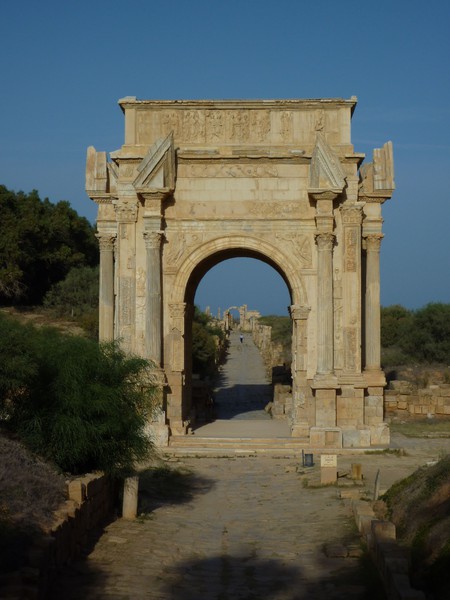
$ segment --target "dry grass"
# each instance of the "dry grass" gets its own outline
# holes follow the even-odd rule
[[[0,432],[0,572],[14,570],[26,563],[27,549],[32,541],[50,526],[53,520],[53,513],[66,498],[65,489],[65,478],[50,466],[38,458],[33,456],[20,444]]]

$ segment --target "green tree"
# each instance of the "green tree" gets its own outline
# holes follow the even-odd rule
[[[98,339],[98,314],[99,292],[99,267],[75,267],[70,270],[65,279],[53,285],[44,297],[43,305],[55,312],[58,316],[73,319],[84,328],[87,334],[93,339]]]
[[[217,371],[217,367],[220,361],[223,348],[224,336],[223,330],[215,324],[212,318],[195,307],[192,328],[192,364],[193,372],[199,374],[202,378],[207,376],[211,377],[215,375]]]
[[[436,303],[431,303],[414,312],[413,325],[409,335],[404,342],[404,346],[407,351],[419,361],[450,364],[450,304]]]
[[[4,186],[0,186],[0,302],[4,304],[39,304],[51,285],[63,279],[72,267],[98,264],[98,249],[93,228],[85,218],[79,216],[65,200],[53,205],[48,199],[41,200],[36,189],[28,194],[11,192]]]
[[[381,308],[381,346],[385,348],[396,346],[402,346],[407,335],[412,325],[413,319],[413,312],[400,305],[392,305],[390,306]]]
[[[142,358],[125,355],[116,344],[100,345],[91,340],[75,336],[64,335],[53,329],[35,329],[30,327],[17,337],[20,327],[8,323],[0,317],[0,356],[4,359],[0,364],[0,404],[3,423],[18,435],[31,450],[56,463],[62,470],[77,474],[97,469],[116,474],[123,474],[132,470],[135,463],[147,458],[153,447],[145,430],[153,407],[154,388],[149,382],[149,363]],[[16,363],[21,349],[25,350],[30,364]],[[12,341],[12,336],[16,336],[15,352],[9,355],[7,350]],[[11,374],[16,364],[21,367],[15,379]]]

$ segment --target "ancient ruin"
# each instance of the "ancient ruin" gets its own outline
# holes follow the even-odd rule
[[[355,151],[351,142],[351,119],[357,99],[288,100],[146,101],[127,96],[118,102],[125,115],[125,140],[123,146],[109,155],[89,147],[87,155],[86,187],[88,195],[98,204],[98,236],[100,247],[100,340],[120,339],[125,349],[153,360],[159,372],[162,391],[159,427],[160,443],[167,443],[167,433],[185,434],[195,418],[191,408],[191,322],[195,291],[204,274],[216,264],[231,257],[252,257],[265,261],[280,273],[290,291],[293,332],[292,405],[291,434],[304,439],[307,445],[325,447],[364,447],[389,443],[389,429],[383,421],[383,392],[385,377],[380,365],[380,287],[379,256],[382,237],[382,205],[394,190],[392,142],[374,151],[372,163],[362,165],[364,155]]]

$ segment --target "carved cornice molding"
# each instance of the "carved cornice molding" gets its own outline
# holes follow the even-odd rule
[[[333,201],[341,194],[341,190],[334,190],[308,189],[308,193],[311,199],[318,202],[322,200]]]

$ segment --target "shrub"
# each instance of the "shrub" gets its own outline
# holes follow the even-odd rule
[[[145,459],[153,447],[145,430],[153,405],[153,387],[148,382],[149,363],[142,358],[125,355],[115,343],[99,346],[96,342],[80,337],[65,335],[51,329],[33,330],[26,341],[20,340],[28,351],[33,368],[23,370],[20,380],[7,379],[11,368],[8,359],[0,367],[0,380],[3,384],[2,404],[4,421],[11,430],[15,431],[30,449],[57,464],[62,470],[77,474],[93,470],[102,470],[108,473],[122,474],[131,471],[135,463]]]

